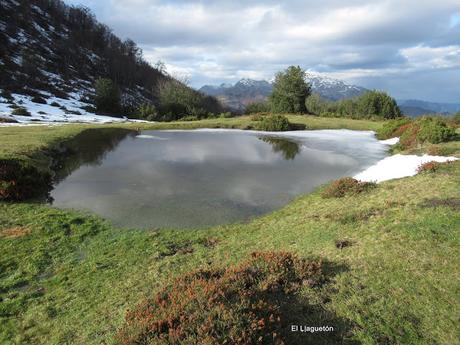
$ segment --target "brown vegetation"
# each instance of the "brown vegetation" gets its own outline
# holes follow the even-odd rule
[[[432,173],[436,172],[439,169],[440,165],[441,164],[435,161],[429,161],[431,162],[424,163],[420,165],[417,169],[417,173],[421,173],[425,172]]]
[[[11,239],[23,237],[29,234],[30,234],[31,230],[29,228],[25,227],[16,226],[16,227],[9,228],[0,230],[0,238],[6,238]]]
[[[243,263],[223,269],[201,269],[178,278],[170,285],[164,288],[152,298],[145,300],[133,310],[127,313],[125,323],[116,335],[116,344],[252,344],[259,343],[284,344],[288,328],[284,321],[286,317],[283,307],[303,286],[315,287],[321,285],[325,280],[322,269],[322,263],[316,260],[308,261],[286,252],[255,252]]]
[[[324,198],[338,198],[343,197],[349,195],[354,195],[362,193],[370,190],[376,188],[376,183],[370,182],[362,182],[350,177],[346,177],[337,180],[333,182],[323,191],[322,196]]]

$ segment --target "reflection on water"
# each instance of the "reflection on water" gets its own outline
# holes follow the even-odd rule
[[[71,139],[61,144],[61,151],[58,155],[58,159],[56,163],[56,172],[55,181],[61,181],[82,165],[90,165],[94,166],[101,165],[107,154],[115,149],[122,140],[129,136],[134,137],[138,133],[132,130],[113,128],[103,128],[101,129],[88,129],[80,133]]]
[[[61,174],[61,179],[51,194],[57,207],[91,210],[121,226],[150,228],[165,227],[198,227],[244,220],[269,212],[284,205],[298,194],[309,192],[317,186],[337,177],[355,174],[385,156],[385,149],[369,134],[351,132],[345,137],[332,133],[305,132],[304,137],[285,138],[280,136],[275,137],[240,131],[219,132],[205,131],[145,131],[140,135],[134,135],[130,132],[82,136],[71,145],[75,154]]]
[[[281,153],[286,160],[293,160],[300,151],[301,149],[300,145],[297,142],[290,140],[275,137],[263,136],[258,138],[271,145],[274,153]]]

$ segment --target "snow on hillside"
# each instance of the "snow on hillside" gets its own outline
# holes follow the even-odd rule
[[[0,123],[13,122],[23,123],[38,122],[117,122],[127,120],[122,118],[96,115],[93,102],[95,94],[94,85],[97,78],[108,78],[113,80],[120,92],[121,98],[120,103],[124,113],[131,114],[142,104],[154,102],[155,98],[152,91],[157,82],[168,78],[143,60],[140,49],[130,40],[123,41],[114,35],[109,28],[99,23],[92,14],[81,8],[67,6],[64,2],[0,0],[1,15],[0,20],[0,67],[1,71],[0,84]]]
[[[31,115],[12,115],[11,101],[3,97],[0,97],[0,123],[21,123],[23,124],[41,122],[52,123],[74,122],[87,123],[100,123],[123,122],[128,121],[127,117],[121,118],[99,115],[83,110],[89,104],[79,101],[79,94],[71,93],[68,100],[52,96],[47,97],[47,104],[34,103],[31,96],[16,94],[11,94],[14,103],[27,110]]]

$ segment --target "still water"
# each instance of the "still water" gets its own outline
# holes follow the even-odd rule
[[[370,132],[340,131],[299,131],[273,135],[242,131],[205,130],[187,131],[149,131],[137,132],[88,130],[68,144],[69,157],[64,161],[51,196],[56,207],[91,211],[111,221],[117,226],[143,228],[187,228],[214,225],[246,220],[281,207],[298,195],[312,191],[316,187],[333,179],[345,176],[352,176],[386,156],[385,147],[376,140]]]

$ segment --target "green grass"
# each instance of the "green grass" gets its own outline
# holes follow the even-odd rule
[[[340,318],[350,321],[354,338],[365,344],[376,344],[392,338],[398,344],[458,344],[458,272],[460,212],[447,207],[423,208],[419,205],[427,198],[454,198],[460,195],[460,163],[455,163],[443,168],[440,172],[387,182],[367,194],[337,199],[322,199],[319,191],[299,198],[281,210],[246,224],[236,224],[204,230],[183,231],[179,230],[143,231],[114,228],[99,218],[32,204],[0,204],[0,232],[16,227],[27,229],[31,233],[15,238],[2,236],[0,243],[1,290],[0,343],[23,343],[46,344],[54,343],[95,344],[111,340],[116,329],[121,325],[126,309],[131,308],[144,296],[156,290],[174,276],[208,264],[221,265],[241,261],[252,251],[271,250],[293,251],[303,257],[318,256],[342,267],[328,287],[320,291],[305,291],[325,309]],[[339,251],[334,244],[337,239],[349,239],[354,245]],[[218,244],[211,249],[204,244],[207,238],[218,239]],[[176,249],[186,246],[195,248],[193,253],[184,254]]]
[[[442,206],[434,208],[420,206],[427,199],[460,198],[460,162],[443,166],[438,172],[421,174],[414,177],[385,182],[367,193],[336,199],[321,198],[322,189],[298,198],[282,209],[247,223],[220,226],[209,229],[146,231],[116,228],[100,218],[84,213],[60,210],[47,206],[30,203],[0,203],[0,344],[90,344],[111,343],[116,330],[122,325],[125,312],[180,274],[199,267],[220,266],[241,262],[253,251],[284,250],[293,252],[302,257],[320,257],[334,266],[330,283],[318,290],[303,288],[301,295],[338,320],[346,321],[353,339],[364,344],[459,344],[458,312],[460,305],[458,259],[460,255],[460,211],[454,207]],[[0,128],[0,156],[35,159],[40,151],[89,127],[85,125]],[[181,128],[224,126],[247,126],[248,118],[210,120],[180,124]],[[309,121],[309,128],[335,127],[332,119],[292,117],[291,121]],[[335,241],[346,239],[353,244],[349,247],[337,250]],[[369,129],[364,122],[345,121],[356,129]],[[316,311],[308,311],[310,320],[317,320]],[[206,246],[207,238],[215,242],[216,246]],[[308,343],[309,335],[304,335],[300,343]],[[156,124],[154,128],[177,124]]]

